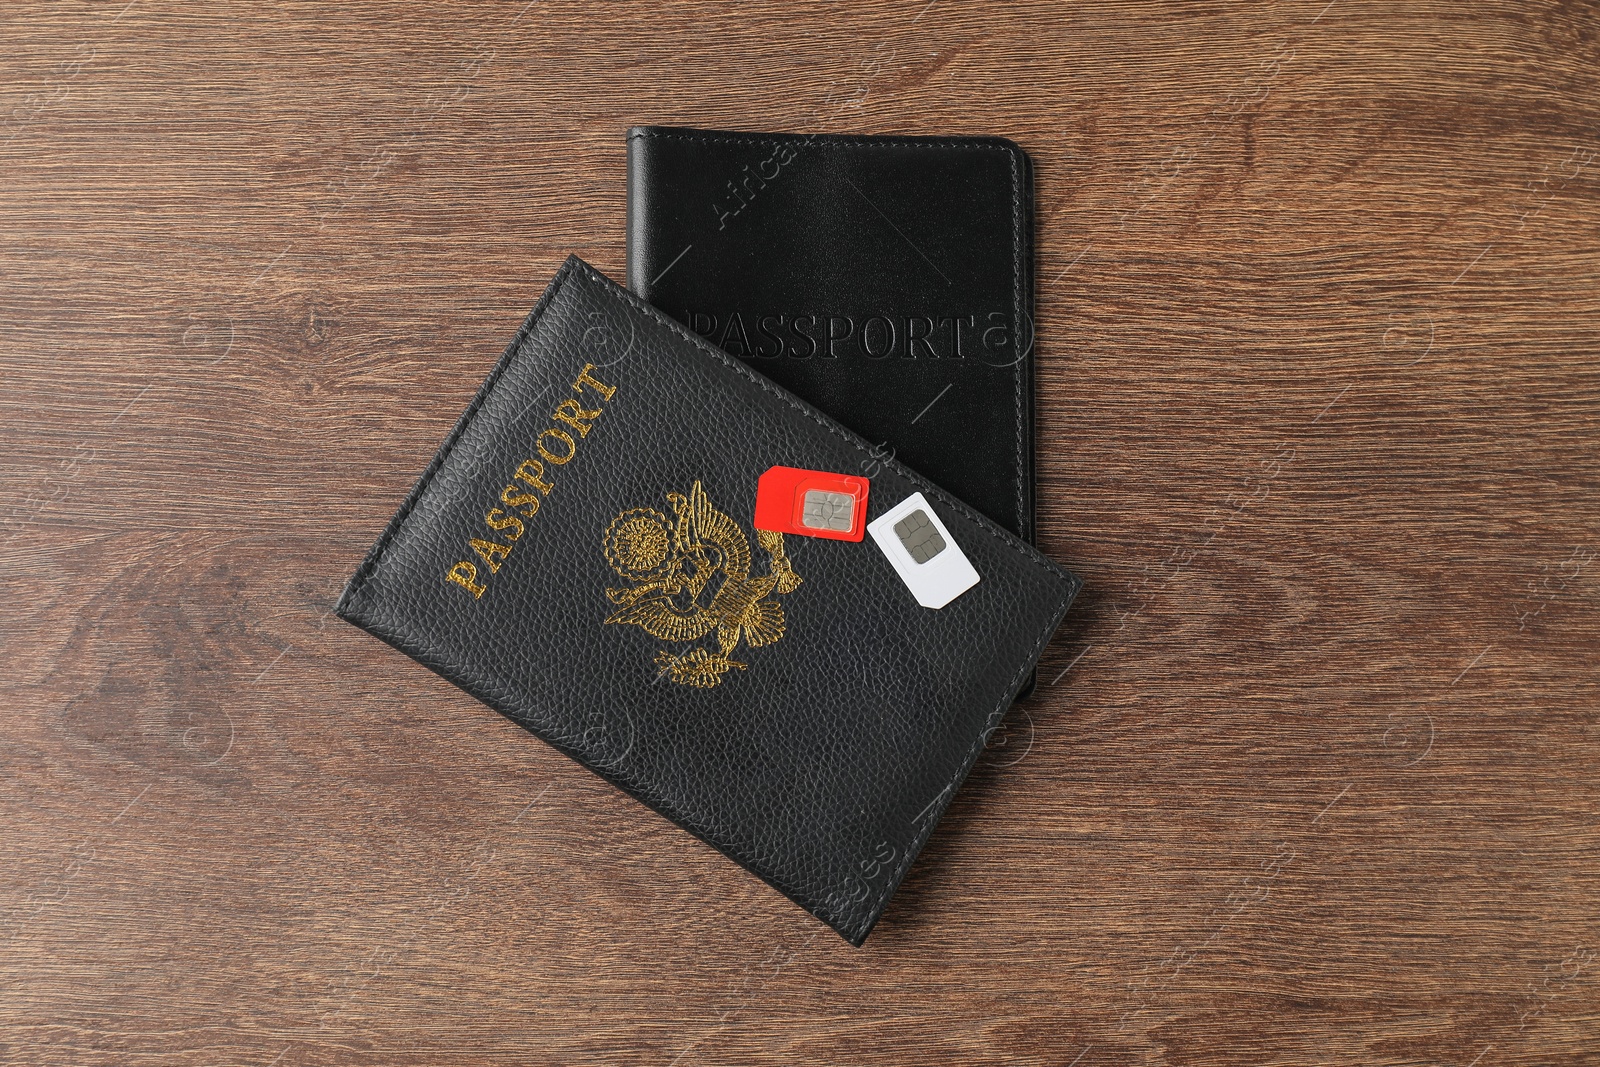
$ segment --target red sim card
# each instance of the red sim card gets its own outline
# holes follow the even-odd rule
[[[759,477],[753,524],[757,529],[860,543],[864,537],[869,480],[862,477],[774,465]]]

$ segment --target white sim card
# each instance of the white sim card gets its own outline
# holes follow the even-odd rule
[[[922,607],[941,608],[979,582],[979,575],[924,496],[918,492],[899,503],[867,526],[867,530]]]

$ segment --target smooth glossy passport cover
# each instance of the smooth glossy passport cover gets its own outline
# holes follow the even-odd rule
[[[869,520],[920,490],[981,576],[977,584],[938,611],[920,607],[876,544],[757,532],[751,525],[758,478],[775,464],[825,471],[856,471],[872,446],[574,259],[567,261],[345,590],[337,612],[477,697],[737,861],[860,945],[1060,622],[1080,583],[1031,547],[897,462],[883,460],[870,480]]]
[[[1008,139],[989,137],[948,138],[763,134],[637,126],[628,136],[628,285],[633,291],[1019,535],[1033,539],[1032,170],[1028,155]]]

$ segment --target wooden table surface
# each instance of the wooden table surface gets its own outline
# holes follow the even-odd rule
[[[0,1063],[93,1065],[453,1065],[462,1064],[1591,1065],[1600,1063],[1600,834],[1596,831],[1600,549],[1600,9],[1594,4],[1286,0],[1276,4],[810,3],[190,5],[7,3],[0,27],[0,681],[4,692],[0,771]],[[1089,586],[1044,659],[1038,698],[1014,709],[865,948],[857,951],[731,863],[329,611],[339,591],[561,260],[571,251],[622,278],[625,128],[640,123],[805,131],[1009,135],[1036,160],[1040,544]]]

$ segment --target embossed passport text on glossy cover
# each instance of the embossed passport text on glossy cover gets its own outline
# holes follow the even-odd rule
[[[922,608],[877,544],[755,530],[752,524],[758,480],[773,465],[853,472],[872,446],[572,258],[568,260],[345,590],[338,613],[455,683],[718,849],[860,945],[1039,656],[1078,588],[1078,581],[1018,539],[896,462],[883,462],[871,482],[867,517],[872,520],[919,492],[980,575],[977,583],[940,609]]]

